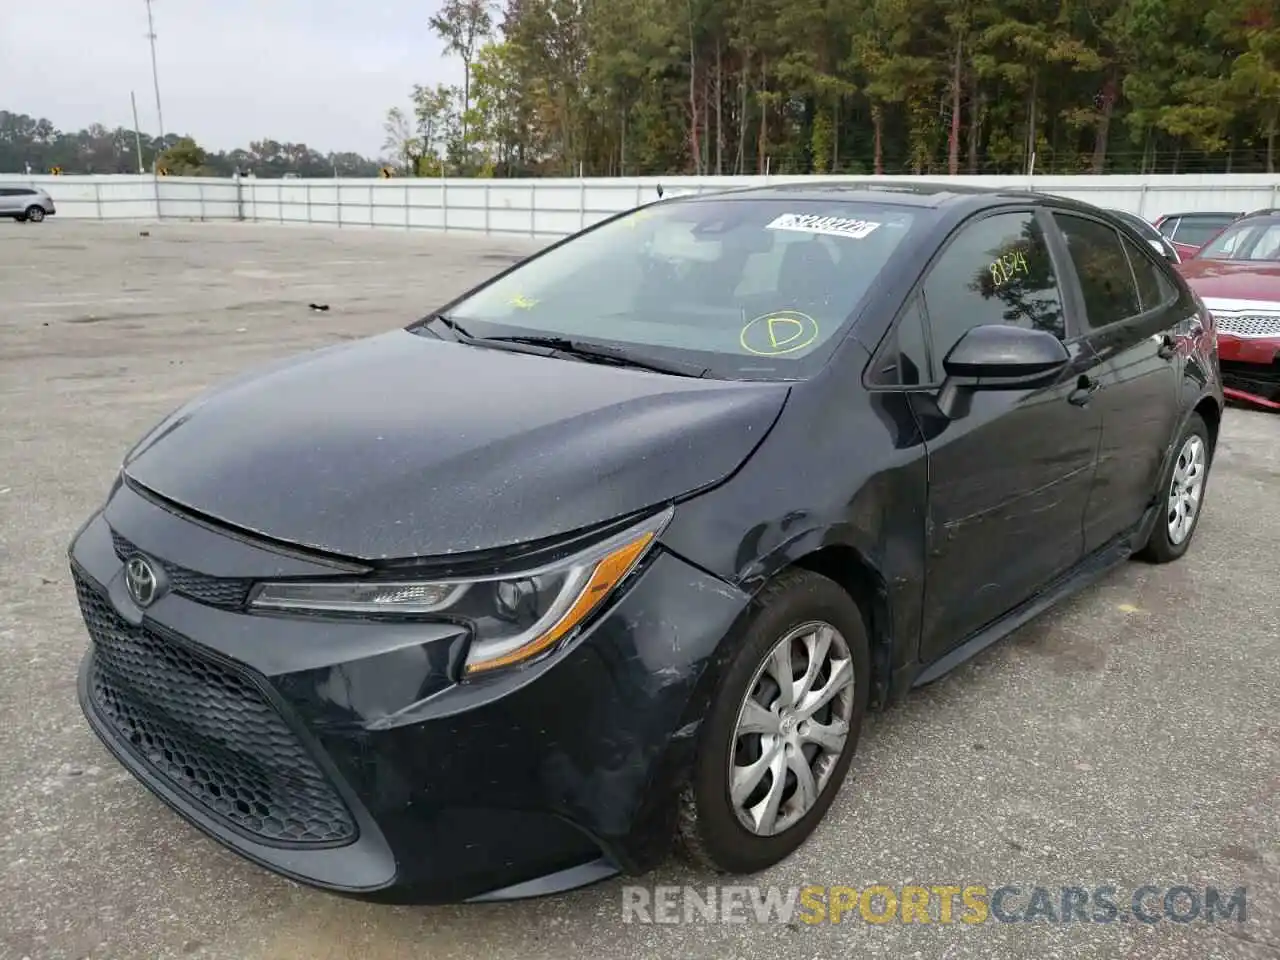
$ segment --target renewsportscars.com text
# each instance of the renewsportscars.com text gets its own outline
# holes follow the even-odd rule
[[[1187,923],[1244,922],[1246,918],[1246,888],[1145,885],[1128,890],[1106,885],[1092,886],[974,885],[905,885],[769,887],[751,886],[629,886],[622,888],[622,918],[624,923],[801,923],[810,925],[855,922],[874,924],[1092,923]]]

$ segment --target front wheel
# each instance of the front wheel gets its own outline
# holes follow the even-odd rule
[[[25,211],[25,219],[31,222],[38,223],[43,221],[45,217],[45,212],[43,208],[37,205],[33,205]]]
[[[783,575],[761,593],[760,608],[725,675],[704,724],[693,774],[681,799],[678,829],[682,846],[697,864],[722,873],[747,874],[766,869],[793,853],[816,828],[834,799],[853,759],[870,690],[868,636],[862,615],[847,593],[834,582],[810,571],[796,570]]]
[[[1211,459],[1211,448],[1208,430],[1203,418],[1198,413],[1192,415],[1178,441],[1177,453],[1167,472],[1157,495],[1163,510],[1147,542],[1137,555],[1141,559],[1156,563],[1166,563],[1180,558],[1189,548],[1202,511]]]

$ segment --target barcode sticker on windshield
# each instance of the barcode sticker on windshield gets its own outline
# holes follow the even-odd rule
[[[863,220],[805,214],[783,214],[768,224],[765,229],[784,230],[844,237],[854,239],[863,239],[879,227],[880,223]]]

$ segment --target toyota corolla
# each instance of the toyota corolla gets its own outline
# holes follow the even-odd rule
[[[824,818],[851,766],[864,716],[941,675],[1134,554],[1163,563],[1185,554],[1201,517],[1224,398],[1205,308],[1140,235],[1100,209],[1051,197],[953,188],[820,185],[774,187],[668,200],[614,217],[531,257],[404,329],[295,357],[209,390],[162,421],[127,455],[105,503],[75,535],[69,557],[89,638],[78,690],[88,723],[115,757],[172,809],[218,841],[271,870],[330,891],[406,902],[500,899],[545,893],[652,867],[677,843],[699,863],[726,873],[753,873],[791,854]]]

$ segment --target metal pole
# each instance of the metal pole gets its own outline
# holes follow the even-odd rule
[[[153,76],[153,81],[161,141],[165,138],[165,128],[163,119],[156,53],[156,35],[154,29],[152,10],[152,0],[145,0],[147,10],[148,26],[148,38],[150,42],[151,59]]]
[[[135,93],[131,90],[131,100],[135,132],[136,145],[138,160],[138,169],[140,175],[145,174],[145,170],[140,132],[140,126],[138,116]]]

